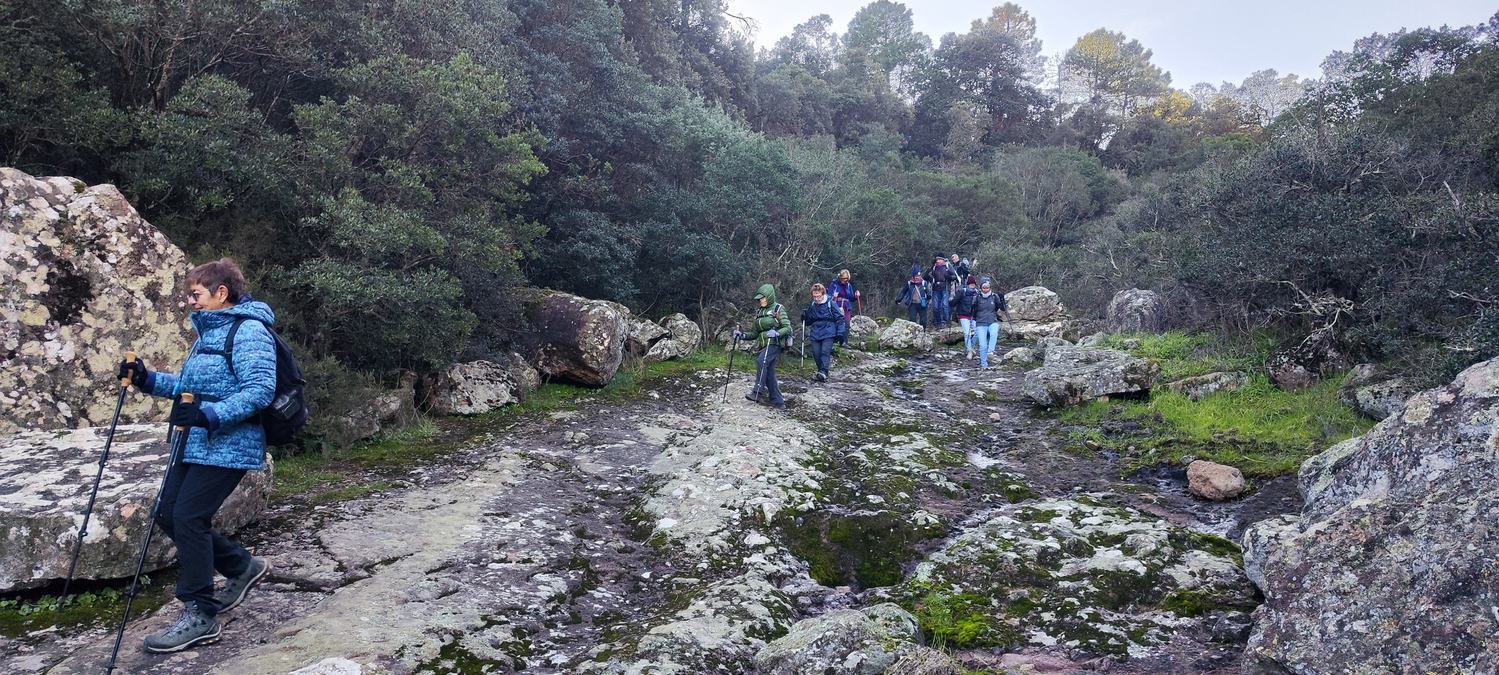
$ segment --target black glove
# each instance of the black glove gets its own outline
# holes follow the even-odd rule
[[[210,425],[207,416],[198,406],[198,402],[186,403],[179,400],[174,403],[170,414],[169,421],[172,425],[180,427],[199,427],[206,428]]]
[[[129,377],[132,384],[139,389],[145,389],[150,371],[138,357],[133,361],[120,361],[117,378],[122,379]]]

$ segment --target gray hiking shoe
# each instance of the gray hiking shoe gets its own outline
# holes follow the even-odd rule
[[[230,611],[243,602],[249,590],[259,582],[270,570],[270,564],[262,557],[252,557],[250,565],[246,572],[234,578],[228,579],[223,587],[215,597],[220,613]]]
[[[221,627],[215,618],[201,611],[195,603],[186,603],[179,617],[173,625],[161,631],[148,636],[144,642],[145,651],[153,653],[170,653],[180,651],[196,645],[208,644],[218,641],[221,635]]]

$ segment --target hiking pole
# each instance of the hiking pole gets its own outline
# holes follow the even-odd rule
[[[189,435],[187,426],[169,427],[168,436],[169,453],[167,467],[147,519],[143,541],[132,581],[126,596],[126,604],[117,631],[110,659],[106,668],[106,674],[113,672],[126,627],[138,589],[139,582],[156,525],[156,520],[165,488],[168,484],[179,451],[184,450]],[[185,392],[180,396],[183,404],[192,404],[195,396],[189,392]]]
[[[805,365],[805,355],[806,333],[806,324],[804,320],[801,327],[802,337],[800,345],[800,366],[804,371]]]
[[[733,340],[730,354],[726,368],[726,374],[723,398],[723,402],[726,404],[729,385],[731,380],[731,375],[733,360],[737,350],[737,344],[739,340],[736,334]]]
[[[124,401],[132,378],[128,375],[121,378],[116,404],[104,447],[98,462],[98,468],[88,501],[83,513],[83,518],[72,555],[59,606],[65,606],[69,598],[69,589],[76,570],[91,514],[96,500]],[[136,359],[136,352],[126,351],[124,361],[133,363]]]

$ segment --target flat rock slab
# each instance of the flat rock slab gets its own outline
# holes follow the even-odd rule
[[[76,429],[22,432],[0,441],[0,592],[40,586],[65,578],[108,431],[105,426]],[[82,579],[124,578],[133,574],[139,546],[153,500],[159,488],[168,453],[164,425],[123,425],[117,429],[84,540],[76,577]],[[249,473],[219,511],[216,526],[229,533],[258,518],[268,503],[272,479],[268,470]],[[145,562],[148,572],[168,566],[177,552],[171,540],[158,532]]]

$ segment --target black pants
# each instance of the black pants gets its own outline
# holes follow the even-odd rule
[[[830,338],[810,340],[817,370],[825,375],[829,372],[832,354],[832,349],[836,338]]]
[[[173,467],[164,489],[156,523],[173,541],[178,549],[179,573],[175,595],[180,601],[196,603],[203,612],[213,616],[219,609],[214,599],[214,571],[226,577],[237,577],[249,569],[251,557],[243,547],[212,528],[212,518],[244,476],[246,471],[183,462],[179,461]]]
[[[908,320],[919,325],[926,326],[926,312],[925,308],[917,304],[908,304]]]
[[[775,367],[782,350],[779,344],[772,343],[760,352],[756,357],[757,371],[757,380],[753,392],[756,397],[763,391],[768,393],[771,403],[777,405],[784,405],[784,399],[779,388],[775,373]]]

